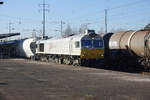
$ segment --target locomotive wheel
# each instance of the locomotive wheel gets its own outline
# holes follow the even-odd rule
[[[59,59],[57,58],[55,58],[54,61],[55,63],[59,63]]]
[[[60,58],[58,62],[59,64],[63,64],[63,59]]]
[[[79,60],[77,59],[76,58],[73,62],[74,67],[75,66],[79,66]]]
[[[64,63],[68,65],[70,64],[70,61],[68,59],[64,59]]]
[[[53,62],[53,59],[50,57],[48,57],[48,62]]]
[[[41,57],[41,59],[39,59],[43,62],[46,62],[47,60],[47,58],[45,57]]]

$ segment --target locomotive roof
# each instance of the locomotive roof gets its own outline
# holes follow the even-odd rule
[[[76,35],[75,35],[63,38],[53,38],[45,40],[40,40],[37,42],[43,43],[51,41],[58,41],[56,40],[62,41],[60,40],[67,41],[72,40],[76,41],[80,41],[83,37],[86,38],[90,36],[87,34],[78,34]],[[101,36],[97,35],[95,36],[99,38]]]
[[[53,38],[46,40],[38,40],[41,42],[46,42],[54,40],[71,40],[69,39],[77,40],[81,40],[81,37],[82,39],[85,35],[86,37],[86,34],[77,34],[79,35],[75,35],[63,38]]]

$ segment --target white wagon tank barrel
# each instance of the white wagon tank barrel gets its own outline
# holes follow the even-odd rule
[[[18,46],[18,56],[20,57],[29,58],[33,56],[34,56],[35,50],[35,42],[33,38],[27,38],[29,39],[24,39],[19,41]]]

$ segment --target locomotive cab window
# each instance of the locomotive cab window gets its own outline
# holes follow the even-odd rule
[[[35,42],[32,42],[30,45],[31,50],[34,54],[36,52],[35,49],[36,47],[37,49],[36,45],[37,46]]]
[[[93,43],[93,47],[96,48],[102,48],[103,46],[103,41],[101,40],[94,40]]]
[[[92,41],[90,40],[82,40],[82,44],[81,42],[82,48],[92,48]]]
[[[44,44],[42,43],[40,44],[39,45],[39,50],[40,52],[44,52]]]
[[[77,41],[75,43],[75,48],[79,48],[80,47],[80,43],[81,42]]]

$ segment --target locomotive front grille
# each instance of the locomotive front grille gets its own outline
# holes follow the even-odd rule
[[[104,49],[93,49],[85,48],[81,50],[81,57],[80,55],[81,59],[100,59],[104,58]]]

